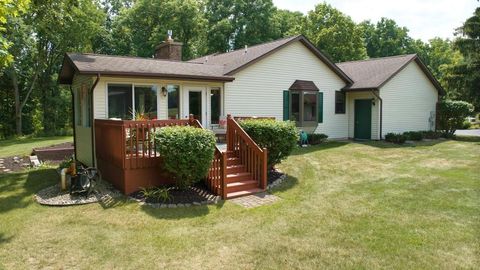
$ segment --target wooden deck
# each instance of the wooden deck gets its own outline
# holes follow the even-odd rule
[[[189,119],[175,120],[122,121],[116,120],[95,120],[95,140],[97,165],[104,179],[110,182],[123,193],[128,194],[136,191],[141,187],[148,187],[173,184],[173,179],[170,174],[162,169],[162,158],[156,150],[156,146],[152,136],[158,129],[168,126],[191,126],[202,128],[201,124],[191,116]],[[211,167],[205,179],[207,185],[211,192],[225,199],[251,194],[265,190],[267,175],[267,150],[259,148],[230,115],[227,119],[227,129],[226,133],[227,143],[223,149],[216,147]]]

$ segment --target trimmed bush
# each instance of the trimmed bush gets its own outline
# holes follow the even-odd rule
[[[404,132],[403,135],[407,138],[405,139],[415,141],[419,141],[423,140],[424,136],[422,131],[411,131],[407,132]]]
[[[299,139],[299,135],[294,122],[288,121],[283,121],[283,122],[267,119],[257,120],[254,119],[250,120],[245,120],[238,123],[260,147],[268,149],[268,166],[270,168],[279,163],[289,155],[295,147]]]
[[[385,135],[385,141],[394,143],[399,144],[403,144],[406,140],[406,136],[405,136],[402,134],[393,133],[389,133]]]
[[[164,159],[164,168],[174,176],[177,188],[184,189],[203,179],[207,174],[213,158],[215,147],[215,137],[212,131],[193,127],[183,126],[163,127],[154,134],[154,138],[156,145],[156,149]]]
[[[473,105],[467,102],[462,101],[444,100],[438,103],[438,122],[439,126],[438,129],[442,130],[447,137],[453,136],[456,130],[462,128],[466,117],[473,113],[474,109]]]
[[[312,145],[316,145],[321,143],[325,141],[328,137],[328,135],[319,133],[321,134],[311,133],[313,134],[308,134],[308,142]]]
[[[442,133],[441,132],[433,131],[423,131],[423,137],[426,139],[438,139],[442,137]]]
[[[466,120],[466,121],[463,122],[461,129],[470,129],[472,127],[472,123],[471,122]]]

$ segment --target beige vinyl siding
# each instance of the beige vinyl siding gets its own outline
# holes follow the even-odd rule
[[[375,105],[372,105],[371,128],[371,140],[379,140],[379,125],[380,105],[379,101],[371,91],[363,91],[361,92],[351,92],[347,93],[347,100],[348,122],[348,138],[354,138],[354,126],[355,116],[354,114],[355,100],[360,99],[375,99]]]
[[[323,123],[319,124],[316,133],[325,133],[331,138],[348,138],[348,108],[346,114],[335,114],[335,91],[345,87],[345,82],[300,42],[295,42],[285,47],[235,74],[235,80],[225,84],[225,113],[235,116],[272,116],[279,120],[283,120],[283,91],[288,89],[296,80],[312,80],[324,95],[323,118]]]
[[[75,137],[77,160],[89,166],[92,166],[92,148],[91,127],[85,127],[82,125],[78,125],[77,119],[78,117],[77,110],[73,110],[75,111],[75,117],[74,121],[75,125]],[[72,87],[74,94],[75,104],[77,104],[77,100],[79,97],[79,92],[82,86],[82,85],[86,85],[87,89],[90,90],[93,83],[93,78],[89,76],[75,75],[73,80]]]
[[[420,68],[416,62],[411,62],[393,78],[380,89],[380,95],[384,102],[383,109],[383,135],[390,132],[400,133],[407,131],[412,131],[429,130],[435,127],[430,124],[431,114],[435,115],[436,107],[436,103],[438,99],[438,93],[435,87]]]

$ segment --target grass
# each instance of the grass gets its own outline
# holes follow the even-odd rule
[[[51,168],[0,176],[0,269],[77,268],[159,268],[182,269],[320,269],[324,268],[361,269],[435,269],[480,268],[480,168],[480,142],[437,141],[401,146],[380,142],[354,143],[331,142],[314,147],[299,149],[279,167],[290,175],[285,182],[272,192],[282,199],[274,204],[248,210],[229,202],[214,206],[203,206],[181,209],[155,209],[124,200],[120,200],[107,205],[94,204],[74,207],[42,207],[33,202],[32,195],[38,190],[53,184],[57,176]]]
[[[23,137],[15,139],[0,140],[0,157],[14,156],[15,155],[22,156],[29,155],[34,147],[44,147],[67,142],[73,142],[73,136],[56,136],[54,137]]]

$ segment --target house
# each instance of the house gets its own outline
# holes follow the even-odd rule
[[[245,116],[274,117],[279,120],[294,120],[298,127],[308,132],[325,133],[331,138],[381,139],[388,132],[434,129],[436,104],[439,96],[443,94],[443,89],[416,55],[408,55],[334,64],[304,36],[299,35],[220,54],[213,54],[188,61],[181,61],[182,44],[170,38],[155,49],[154,58],[145,58],[88,54],[66,53],[59,77],[59,83],[71,86],[74,111],[76,157],[81,162],[106,168],[114,163],[121,167],[123,174],[114,173],[114,167],[103,170],[112,172],[110,178],[122,178],[121,189],[126,192],[139,188],[137,183],[125,186],[132,163],[130,152],[135,149],[145,155],[145,146],[132,141],[133,130],[143,134],[138,125],[149,130],[155,121],[149,123],[129,121],[139,114],[150,119],[158,119],[158,127],[173,123],[183,125],[195,123],[183,121],[191,115],[203,128],[216,128],[227,114],[240,117]],[[153,179],[156,172],[152,169],[136,174],[137,178]],[[113,151],[120,151],[114,146],[123,147],[117,158],[110,157]],[[156,167],[150,163],[144,167],[135,165],[135,169]],[[257,147],[255,153],[263,156],[262,150]],[[234,127],[235,121],[230,118],[229,127]]]

